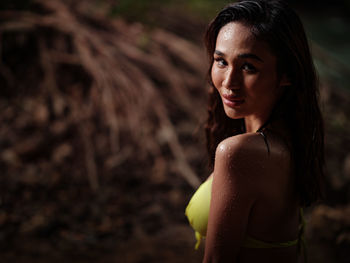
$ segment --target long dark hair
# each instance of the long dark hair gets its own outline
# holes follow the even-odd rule
[[[319,93],[318,88],[318,81],[308,43],[302,23],[298,16],[285,2],[278,0],[265,1],[261,0],[243,0],[225,7],[214,19],[209,25],[205,35],[205,42],[210,62],[207,78],[210,85],[207,123],[205,128],[210,163],[213,167],[216,147],[224,138],[245,132],[243,119],[231,119],[225,115],[220,96],[211,79],[211,70],[216,41],[220,29],[225,25],[231,22],[240,22],[250,27],[253,35],[258,39],[266,42],[277,59],[277,74],[286,74],[292,85],[285,87],[285,92],[277,103],[268,120],[269,124],[277,119],[284,122],[290,133],[289,145],[294,164],[296,187],[301,205],[307,206],[321,197],[321,183],[323,176],[324,154],[324,138],[323,121],[318,102]]]

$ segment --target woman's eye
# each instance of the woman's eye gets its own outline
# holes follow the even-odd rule
[[[219,67],[223,67],[227,65],[226,61],[224,59],[220,58],[216,58],[214,59],[216,63],[217,63]]]
[[[242,65],[242,69],[245,71],[246,71],[250,73],[255,73],[257,71],[255,67],[251,64],[250,63],[246,63]]]

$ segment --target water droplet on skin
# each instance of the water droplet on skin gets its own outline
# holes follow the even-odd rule
[[[219,145],[219,149],[221,152],[225,152],[226,148],[227,148],[225,144],[221,144]]]

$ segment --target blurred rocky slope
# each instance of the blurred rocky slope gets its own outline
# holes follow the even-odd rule
[[[206,25],[183,14],[164,9],[153,14],[161,22],[159,27],[148,27],[138,23],[128,23],[121,19],[108,19],[104,8],[98,8],[87,1],[37,0],[25,10],[9,9],[0,11],[0,121],[0,248],[1,258],[18,262],[74,261],[81,262],[200,262],[201,252],[193,252],[194,236],[183,215],[184,209],[194,189],[209,173],[206,167],[206,155],[202,130],[206,115],[206,59],[200,39]],[[346,252],[350,245],[349,223],[350,141],[350,101],[349,92],[333,85],[331,80],[322,79],[322,105],[325,116],[327,156],[327,202],[308,211],[311,262],[349,262]],[[326,63],[325,53],[315,48],[315,55]]]

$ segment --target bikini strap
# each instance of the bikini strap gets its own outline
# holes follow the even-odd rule
[[[263,138],[267,148],[268,154],[269,156],[270,152],[270,148],[269,145],[267,141],[267,138],[265,134],[262,130],[258,130],[257,132],[262,135]]]
[[[298,254],[303,253],[304,259],[304,263],[306,263],[308,262],[307,253],[307,247],[305,237],[305,232],[306,222],[304,217],[303,208],[300,208],[299,219],[300,223],[299,227],[298,240]]]

